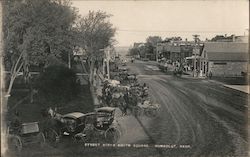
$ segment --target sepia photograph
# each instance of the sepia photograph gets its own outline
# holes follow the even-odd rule
[[[243,0],[102,0],[0,0],[0,16],[1,86],[1,157],[185,157],[245,157],[250,156],[248,140],[250,135],[249,128],[248,108],[249,104],[250,59],[249,52],[249,0]]]

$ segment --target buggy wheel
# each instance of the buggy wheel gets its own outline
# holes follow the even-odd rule
[[[45,137],[48,143],[54,147],[56,147],[59,141],[60,137],[58,133],[54,130],[52,129],[50,129],[45,132]]]
[[[120,137],[120,131],[118,129],[114,128],[110,128],[106,130],[105,133],[105,140],[109,143],[117,143]]]
[[[39,133],[39,137],[38,138],[40,147],[44,147],[45,141],[45,137],[43,133]]]
[[[9,149],[14,152],[17,153],[19,153],[22,149],[23,145],[20,137],[15,135],[15,136],[10,137],[9,145]]]
[[[80,133],[77,134],[72,137],[72,140],[76,143],[83,143],[87,142],[87,139],[86,134]]]

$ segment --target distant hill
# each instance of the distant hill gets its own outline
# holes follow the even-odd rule
[[[120,56],[125,56],[127,54],[130,47],[126,46],[128,47],[123,46],[125,47],[122,46],[120,47],[115,47],[115,49],[116,53],[122,55]]]

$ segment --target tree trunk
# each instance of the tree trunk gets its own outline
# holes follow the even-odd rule
[[[94,74],[94,62],[95,61],[91,60],[90,67],[90,73],[89,80],[91,87],[93,84],[94,75],[93,77]]]
[[[15,67],[13,72],[12,72],[10,81],[7,92],[6,91],[6,96],[10,96],[10,95],[13,85],[18,73],[19,73],[23,65],[23,64],[22,62],[17,70],[16,69]],[[18,63],[18,61],[15,66],[16,68]]]

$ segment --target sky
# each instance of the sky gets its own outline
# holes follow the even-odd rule
[[[113,0],[105,1],[96,1],[72,0],[72,6],[79,9],[79,13],[83,16],[88,14],[89,10],[93,10],[96,11],[101,10],[113,15],[110,19],[111,22],[117,30],[115,37],[117,41],[116,46],[132,46],[134,42],[145,42],[148,36],[161,36],[164,40],[166,37],[179,36],[183,39],[193,40],[193,34],[198,34],[202,40],[207,38],[210,39],[216,35],[232,35],[230,34],[241,35],[248,34],[249,28],[249,0],[215,0],[211,1],[205,0],[194,0],[184,1],[180,0],[174,1],[175,0],[157,1],[111,1]]]

